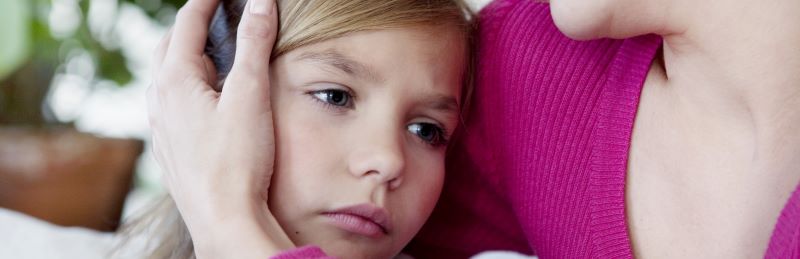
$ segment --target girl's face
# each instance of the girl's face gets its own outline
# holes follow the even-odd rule
[[[465,59],[464,39],[455,29],[425,27],[401,28],[360,32],[295,49],[276,59],[272,66],[272,95],[277,143],[276,168],[270,187],[269,206],[281,225],[296,245],[318,245],[329,254],[343,258],[389,258],[398,253],[418,231],[431,212],[439,196],[443,180],[446,143],[457,123]]]

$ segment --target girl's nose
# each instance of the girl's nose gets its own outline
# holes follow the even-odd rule
[[[358,137],[360,140],[353,144],[359,146],[353,147],[349,163],[349,169],[350,173],[359,178],[368,178],[376,181],[382,184],[386,184],[389,189],[395,189],[400,186],[405,168],[405,155],[404,155],[402,138],[398,137],[397,131],[371,132]]]

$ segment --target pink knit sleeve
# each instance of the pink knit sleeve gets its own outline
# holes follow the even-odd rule
[[[313,246],[304,246],[298,248],[286,251],[272,257],[270,259],[334,259],[336,258],[326,255],[319,247]]]

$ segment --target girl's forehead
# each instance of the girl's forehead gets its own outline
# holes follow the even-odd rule
[[[466,55],[466,41],[462,34],[456,29],[441,29],[433,27],[405,27],[399,28],[365,31],[353,33],[337,38],[301,47],[286,54],[293,62],[309,62],[329,65],[351,76],[378,82],[387,80],[426,81],[417,83],[435,84],[452,83],[451,81],[461,81],[467,60]]]

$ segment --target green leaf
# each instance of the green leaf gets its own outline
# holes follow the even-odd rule
[[[133,76],[127,67],[125,58],[120,50],[115,50],[111,51],[101,51],[98,56],[99,62],[98,61],[99,75],[100,77],[111,80],[117,83],[118,86],[123,86],[130,82]]]
[[[0,0],[0,31],[1,36],[0,43],[0,81],[7,77],[27,61],[30,55],[30,27],[31,11],[30,2],[26,0]]]
[[[142,7],[149,17],[153,19],[158,20],[160,11],[169,8],[176,10],[183,6],[188,0],[120,0],[126,2]]]

